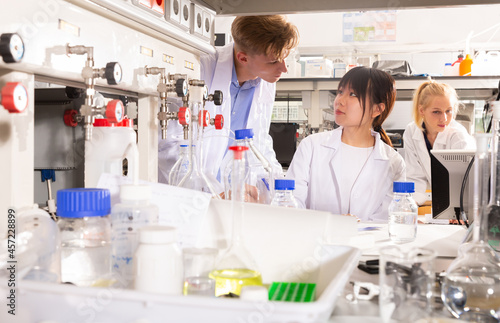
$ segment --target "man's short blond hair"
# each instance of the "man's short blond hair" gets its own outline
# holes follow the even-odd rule
[[[297,47],[299,40],[299,35],[297,27],[287,20],[286,16],[278,15],[264,15],[260,16],[240,16],[236,17],[232,24],[231,29],[232,36],[237,49],[245,52],[250,55],[270,55],[280,61],[287,57],[291,50]]]

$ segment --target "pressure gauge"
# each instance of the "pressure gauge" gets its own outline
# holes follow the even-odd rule
[[[183,97],[187,96],[188,92],[188,84],[185,79],[178,79],[176,82],[176,92],[179,97]]]
[[[117,62],[111,62],[106,64],[105,72],[105,76],[109,85],[116,85],[120,83],[122,79],[122,69],[119,63]]]
[[[207,85],[204,85],[203,95],[203,99],[204,101],[208,100],[209,96],[209,90]]]
[[[2,89],[1,94],[1,105],[11,113],[20,113],[24,111],[28,105],[28,94],[26,89],[22,83],[16,82],[10,82],[5,85]]]
[[[14,33],[5,33],[0,36],[0,54],[2,57],[4,62],[9,63],[19,62],[23,58],[25,49],[24,44],[21,38],[18,34]]]
[[[124,116],[124,106],[122,101],[117,99],[116,100],[112,100],[108,102],[106,109],[106,117],[110,123],[118,123],[122,121]]]

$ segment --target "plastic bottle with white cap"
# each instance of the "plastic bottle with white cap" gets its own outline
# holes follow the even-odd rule
[[[111,213],[111,217],[112,233],[111,237],[112,243],[112,260],[113,275],[119,287],[130,288],[133,280],[133,255],[138,246],[139,242],[138,230],[143,226],[157,224],[158,222],[159,211],[157,206],[150,203],[152,193],[150,185],[122,185],[120,188],[120,198],[121,202],[113,206]]]
[[[177,244],[177,233],[174,227],[155,225],[157,226],[145,226],[139,229],[139,246],[134,255],[134,272],[135,276],[134,287],[136,290],[148,292],[175,295],[182,295],[183,281],[183,265],[182,254]]]

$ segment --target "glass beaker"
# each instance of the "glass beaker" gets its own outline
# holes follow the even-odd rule
[[[432,284],[434,280],[434,260],[437,253],[433,250],[422,248],[415,248],[406,253],[396,246],[390,246],[381,249],[380,254],[380,292],[379,299],[380,315],[383,322],[389,322],[393,320],[400,322],[415,322],[421,319],[425,319],[431,317],[431,306]]]
[[[244,215],[245,177],[245,158],[244,152],[249,148],[244,146],[232,146],[228,148],[234,152],[232,175],[232,183],[231,212],[233,221],[232,236],[232,240],[229,249],[226,251],[218,262],[215,270],[208,275],[216,281],[216,296],[232,294],[240,295],[242,286],[257,285],[262,285],[262,277],[252,256],[245,246],[242,237],[242,225]]]
[[[184,248],[183,253],[184,283],[183,294],[186,295],[215,296],[215,280],[209,277],[210,272],[214,271],[216,257],[218,253],[218,250],[214,248]]]

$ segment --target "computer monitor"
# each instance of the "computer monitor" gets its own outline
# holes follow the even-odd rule
[[[432,215],[434,219],[460,219],[461,205],[461,196],[462,186],[464,186],[463,197],[463,210],[466,214],[468,219],[472,222],[473,198],[474,168],[471,162],[475,154],[475,150],[431,150],[432,204]],[[464,177],[470,165],[467,181],[464,183]]]

